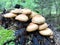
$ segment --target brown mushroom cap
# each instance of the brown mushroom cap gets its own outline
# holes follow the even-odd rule
[[[41,25],[39,25],[39,30],[43,30],[47,28],[49,26],[47,25],[49,24],[45,23]]]
[[[16,14],[10,13],[6,13],[8,14],[4,14],[3,17],[8,18],[16,17]]]
[[[41,31],[39,31],[40,34],[45,36],[49,36],[53,35],[53,31],[49,28],[47,28]]]
[[[45,18],[44,17],[40,15],[37,15],[33,17],[32,20],[33,23],[40,24],[45,23]]]
[[[31,10],[27,9],[23,9],[21,10],[22,14],[29,14],[30,15],[31,14]]]
[[[15,17],[17,18],[14,19],[25,22],[28,21],[28,17],[24,14],[21,14]]]
[[[33,23],[30,23],[27,27],[27,29],[25,29],[29,32],[32,32],[38,29],[38,25]]]
[[[37,13],[32,11],[31,16],[30,14],[30,18],[32,18],[37,15],[39,15]]]
[[[15,10],[11,10],[10,12],[16,14],[20,13],[19,14],[21,13],[21,9],[13,9]]]

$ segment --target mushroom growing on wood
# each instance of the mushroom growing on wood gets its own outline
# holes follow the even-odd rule
[[[21,14],[15,17],[17,18],[14,19],[25,22],[29,20],[27,16],[25,14]]]
[[[47,25],[49,24],[45,23],[41,25],[39,25],[39,30],[43,30],[47,28],[49,26]]]
[[[31,10],[27,9],[23,9],[21,10],[22,14],[25,14],[28,15],[26,14],[30,15],[31,14]]]
[[[11,10],[10,12],[16,14],[20,14],[21,13],[21,9],[13,9],[15,10]]]
[[[30,14],[30,18],[32,18],[37,15],[39,14],[37,13],[32,11],[31,16]]]
[[[16,14],[11,13],[7,13],[2,16],[6,18],[11,18],[16,17]]]
[[[37,15],[33,17],[32,20],[33,23],[40,24],[45,23],[45,18],[44,17],[40,15]]]
[[[54,37],[55,36],[50,36],[50,39],[53,39]]]
[[[44,36],[49,36],[53,35],[53,31],[49,28],[47,28],[41,31],[39,31],[40,34]]]
[[[32,32],[38,29],[38,25],[33,23],[31,23],[27,26],[26,30],[29,32]]]

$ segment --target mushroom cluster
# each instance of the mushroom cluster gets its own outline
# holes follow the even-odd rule
[[[9,19],[14,18],[14,19],[19,21],[22,22],[26,22],[31,19],[31,21],[26,28],[26,31],[29,32],[33,32],[37,30],[38,30],[41,35],[46,36],[53,36],[53,31],[49,28],[47,23],[44,21],[46,20],[43,16],[38,14],[39,13],[34,12],[29,9],[23,8],[25,9],[16,9],[12,10],[8,13],[4,14],[3,17],[7,18],[11,18]]]
[[[49,44],[54,42],[53,39],[53,31],[49,28],[47,22],[46,24],[46,19],[41,15],[40,15],[37,13],[29,9],[23,8],[25,9],[18,8],[20,9],[14,9],[10,11],[9,12],[2,15],[2,19],[0,20],[2,20],[2,24],[1,24],[3,27],[7,29],[11,29],[15,31],[15,33],[16,39],[12,41],[15,41],[16,45],[17,43],[23,45],[28,45],[27,42],[28,41],[30,45],[32,44],[33,45],[40,45],[41,44],[42,45],[42,43],[45,43],[43,45],[48,45],[49,45]],[[52,41],[52,42],[51,43],[51,41]],[[46,44],[46,42],[47,42],[47,43]]]

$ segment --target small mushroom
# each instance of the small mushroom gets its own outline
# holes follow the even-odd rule
[[[49,36],[53,35],[53,31],[49,28],[47,28],[41,31],[39,31],[40,34],[44,36]]]
[[[25,22],[28,21],[28,17],[24,14],[21,14],[15,17],[17,18],[14,19]]]
[[[33,23],[31,23],[27,26],[26,30],[29,32],[32,32],[37,30],[38,29],[38,25]]]
[[[30,18],[32,18],[37,15],[39,15],[37,13],[32,11],[31,16],[30,14]]]
[[[41,25],[39,25],[39,30],[43,30],[47,28],[49,26],[47,25],[49,24],[45,23]]]
[[[31,10],[27,9],[23,9],[21,10],[22,14],[30,15],[31,14]]]
[[[12,10],[9,12],[16,14],[20,14],[21,13],[21,9],[14,9],[16,10]]]
[[[45,18],[44,17],[40,15],[37,15],[33,17],[32,20],[33,23],[40,24],[45,23]]]
[[[7,13],[2,16],[6,18],[11,18],[16,17],[16,14],[11,13]]]
[[[51,37],[50,35],[50,39],[53,39],[54,38],[53,34]]]

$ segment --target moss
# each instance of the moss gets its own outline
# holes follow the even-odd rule
[[[10,40],[14,40],[15,39],[14,32],[13,30],[9,30],[5,29],[4,28],[0,26],[0,45],[4,45],[2,44]]]
[[[15,45],[15,43],[14,42],[10,42],[9,45]]]

